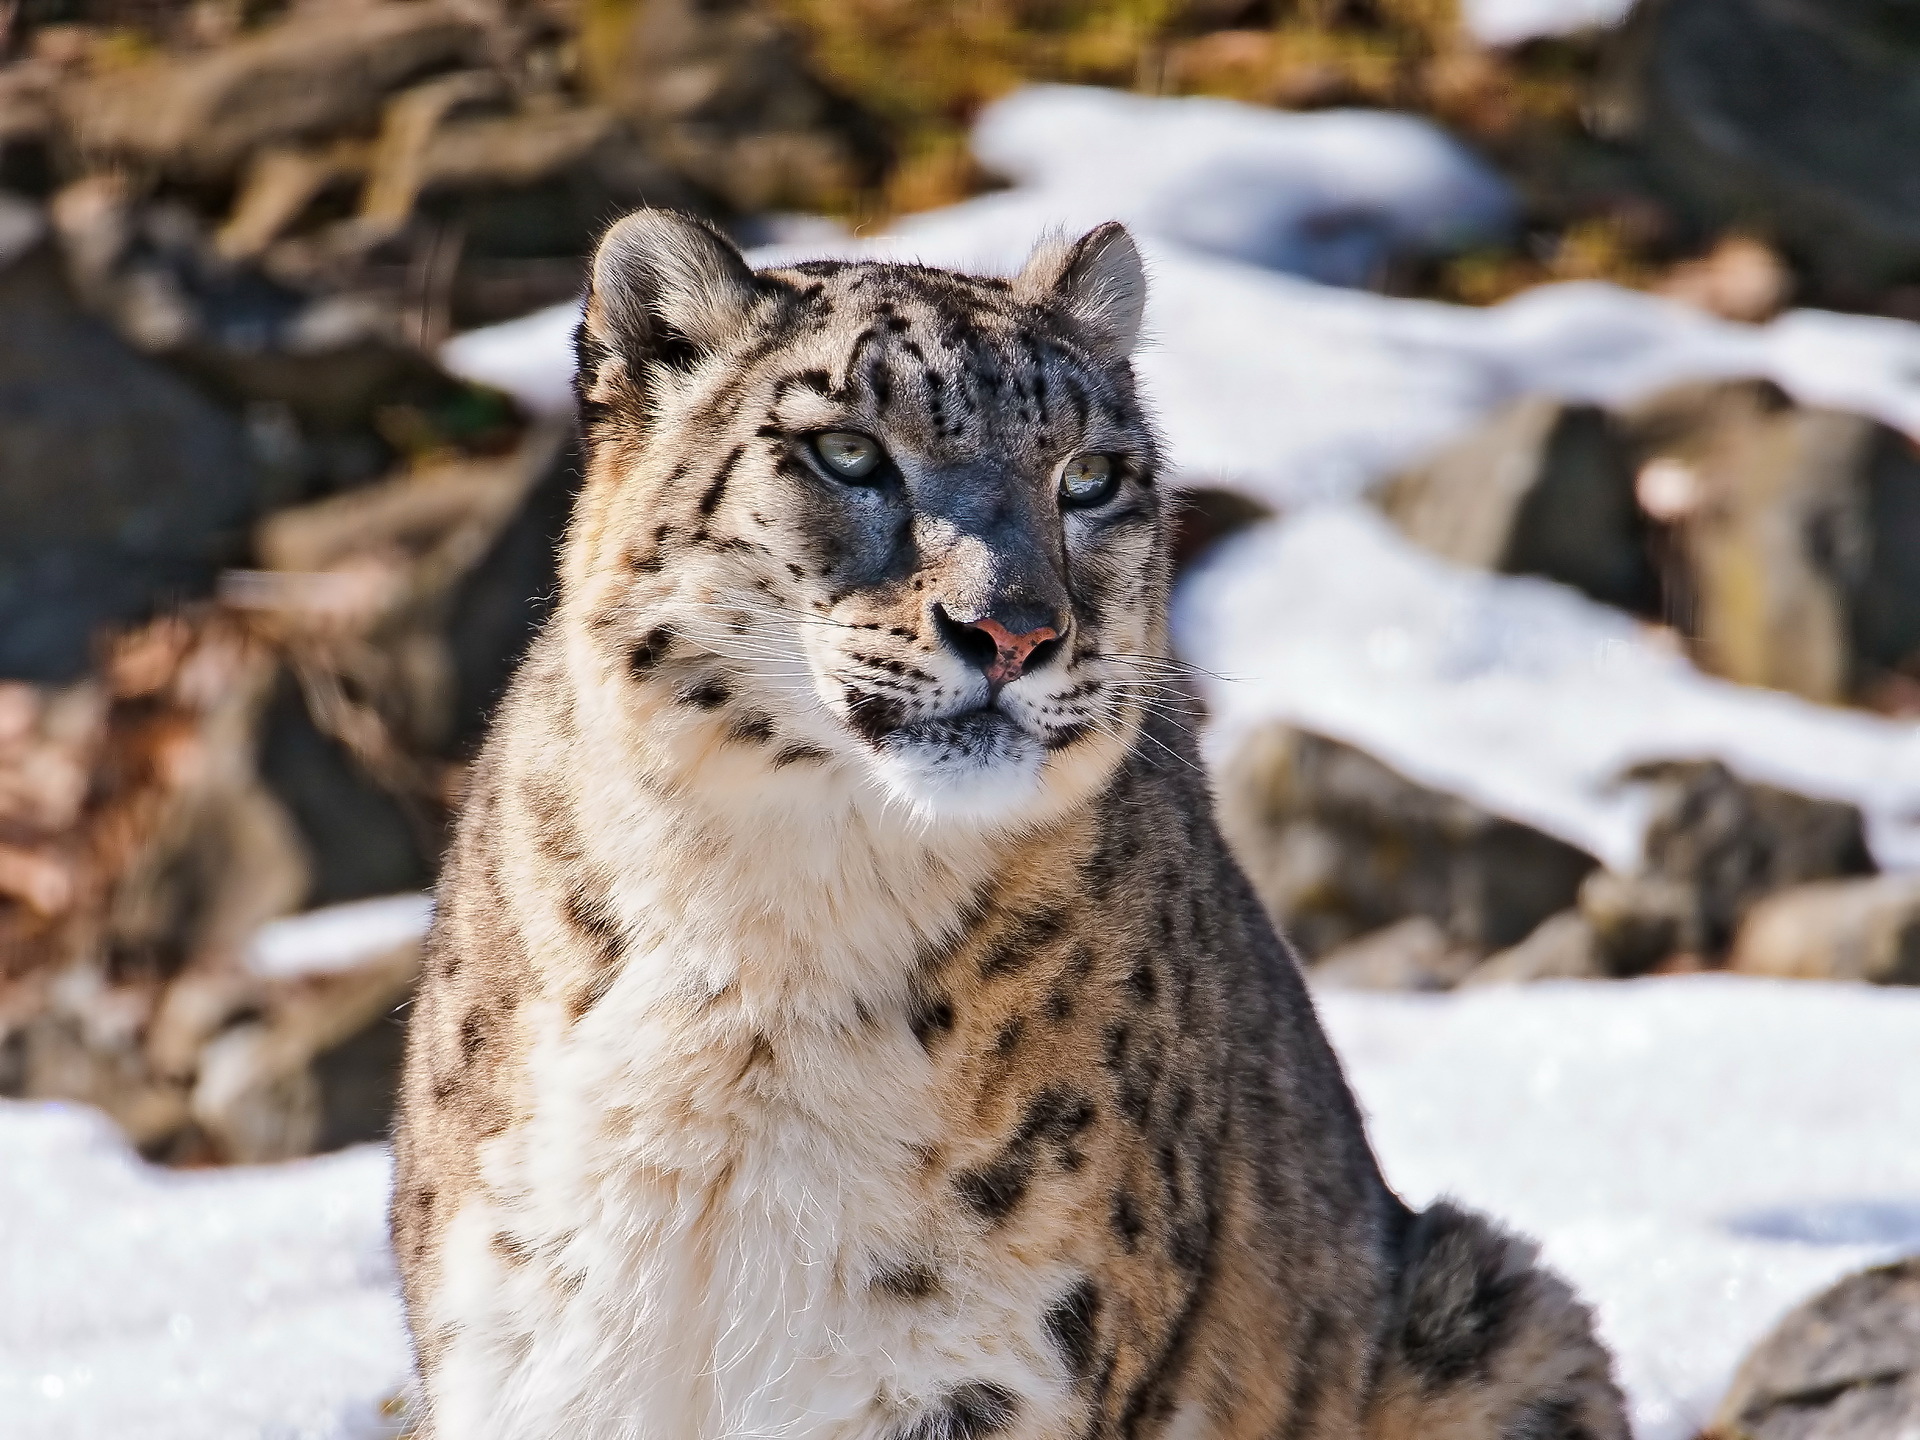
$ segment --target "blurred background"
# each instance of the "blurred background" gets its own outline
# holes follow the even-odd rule
[[[1920,11],[1901,0],[8,0],[0,5],[0,1193],[0,1436],[369,1437],[403,1431],[406,1353],[384,1240],[385,1136],[429,888],[488,711],[548,604],[578,468],[567,385],[582,259],[607,221],[643,203],[709,216],[765,263],[836,253],[1011,271],[1042,231],[1123,218],[1142,242],[1155,288],[1139,370],[1162,419],[1181,496],[1176,644],[1194,671],[1221,818],[1264,900],[1298,944],[1393,1181],[1413,1202],[1452,1192],[1527,1229],[1594,1301],[1645,1440],[1893,1437],[1920,1432],[1919,1262],[1920,1109],[1920,391]]]

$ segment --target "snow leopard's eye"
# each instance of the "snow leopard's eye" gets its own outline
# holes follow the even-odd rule
[[[1089,508],[1102,504],[1111,497],[1118,484],[1112,456],[1090,453],[1074,457],[1062,470],[1059,483],[1059,493],[1062,505],[1071,508]]]
[[[875,439],[858,432],[846,431],[828,431],[813,436],[810,443],[815,454],[829,476],[854,484],[867,483],[876,478],[886,453]]]

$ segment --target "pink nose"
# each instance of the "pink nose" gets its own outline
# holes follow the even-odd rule
[[[1044,626],[1016,635],[990,617],[969,622],[969,627],[980,631],[992,641],[996,652],[994,661],[985,669],[986,679],[995,686],[1007,684],[1020,676],[1031,653],[1042,644],[1058,638],[1058,633],[1052,626]]]

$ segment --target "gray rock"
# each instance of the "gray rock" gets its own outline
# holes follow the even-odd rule
[[[1913,137],[1920,132],[1920,22],[1905,0],[1658,0],[1643,5],[1617,48],[1612,100],[1604,107],[1615,133],[1638,142],[1677,197],[1708,225],[1765,225],[1810,259],[1819,276],[1848,288],[1896,279],[1920,265],[1920,171],[1912,162]]]
[[[1604,979],[1609,973],[1602,968],[1595,933],[1586,918],[1576,911],[1567,911],[1550,917],[1517,945],[1489,957],[1459,980],[1461,987],[1501,984],[1529,983],[1541,980]]]
[[[1873,874],[1876,868],[1866,844],[1861,813],[1851,804],[1816,799],[1740,779],[1718,761],[1667,762],[1638,768],[1632,776],[1653,783],[1652,812],[1645,843],[1645,874],[1651,879],[1677,883],[1694,894],[1696,929],[1680,937],[1707,955],[1724,953],[1741,919],[1761,897],[1807,881]]]
[[[1852,1275],[1790,1313],[1745,1359],[1707,1435],[1712,1440],[1909,1440],[1920,1435],[1920,1256]]]
[[[1702,667],[1727,678],[1840,704],[1895,675],[1920,671],[1920,538],[1920,456],[1905,436],[1865,416],[1799,406],[1769,381],[1735,381],[1677,387],[1615,414],[1538,397],[1518,402],[1427,462],[1392,479],[1377,496],[1382,510],[1410,539],[1456,563],[1565,583],[1601,601],[1663,622],[1683,634]]]
[[[1307,975],[1314,985],[1331,989],[1431,992],[1452,989],[1475,967],[1477,955],[1452,943],[1439,925],[1425,916],[1415,916],[1335,948],[1312,966]]]
[[[72,680],[85,670],[96,630],[141,619],[158,607],[210,592],[218,568],[241,553],[257,502],[256,469],[240,424],[162,366],[134,352],[105,326],[80,312],[68,296],[55,258],[44,247],[0,271],[0,507],[0,676],[49,682]]]
[[[1882,671],[1896,668],[1920,652],[1920,575],[1909,559],[1920,545],[1920,463],[1906,438],[1863,416],[1797,406],[1767,381],[1681,387],[1634,408],[1621,419],[1644,476],[1657,465],[1692,496],[1672,518],[1668,547],[1677,569],[1667,617],[1694,638],[1696,653],[1705,667],[1735,681],[1783,689],[1825,702],[1840,702]]]
[[[1729,966],[1744,973],[1774,977],[1920,985],[1920,875],[1891,875],[1868,879],[1819,882],[1790,888],[1761,901],[1749,912],[1737,935]]]
[[[1580,881],[1595,865],[1593,858],[1553,837],[1482,810],[1465,800],[1423,787],[1349,745],[1277,724],[1253,735],[1221,770],[1217,785],[1221,823],[1260,896],[1304,954],[1311,957],[1412,916],[1425,916],[1444,932],[1451,946],[1479,955],[1516,944],[1548,916],[1572,906]]]
[[[1536,575],[1569,584],[1600,601],[1645,614],[1658,611],[1659,583],[1650,563],[1645,519],[1635,504],[1633,456],[1617,425],[1600,409],[1533,396],[1512,405],[1420,467],[1399,475],[1380,493],[1380,507],[1409,538],[1453,562],[1504,573]]]

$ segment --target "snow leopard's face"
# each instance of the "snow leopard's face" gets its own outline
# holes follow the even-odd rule
[[[1016,280],[989,280],[912,266],[823,262],[753,275],[729,243],[693,221],[643,211],[617,225],[600,248],[581,343],[580,385],[589,449],[588,519],[576,528],[574,564],[594,580],[598,621],[640,683],[672,683],[688,707],[724,714],[730,744],[759,747],[772,767],[849,764],[925,815],[1009,815],[1060,783],[1081,788],[1121,752],[1167,678],[1163,649],[1168,562],[1154,436],[1136,398],[1129,363],[1145,287],[1134,246],[1118,225],[1039,251]]]

